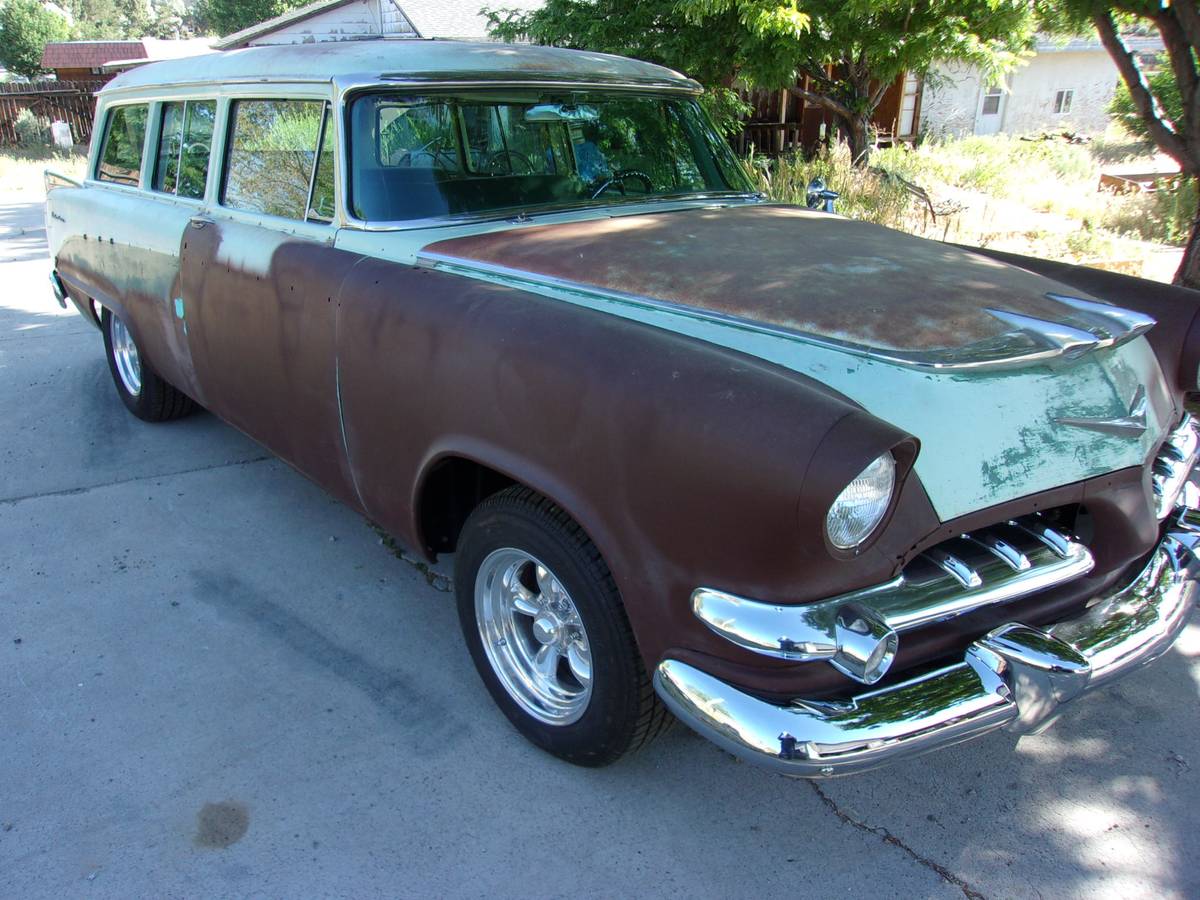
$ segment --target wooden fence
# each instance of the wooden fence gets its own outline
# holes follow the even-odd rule
[[[0,83],[0,146],[17,144],[15,121],[23,109],[30,109],[34,114],[51,121],[65,121],[70,127],[75,144],[85,144],[90,141],[95,104],[94,93],[103,85],[104,81],[48,81],[25,83]]]

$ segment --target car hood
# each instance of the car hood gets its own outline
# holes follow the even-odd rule
[[[1151,348],[1140,335],[1151,322],[1032,273],[947,244],[916,238],[883,227],[787,206],[757,204],[507,228],[431,243],[418,255],[422,263],[473,277],[495,280],[694,336],[784,365],[826,384],[922,441],[916,470],[942,520],[1024,495],[1145,462],[1162,439],[1174,407]],[[1143,433],[1110,433],[1062,420],[1126,418],[1144,396],[1147,427]]]

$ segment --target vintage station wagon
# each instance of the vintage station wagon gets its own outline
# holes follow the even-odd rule
[[[576,764],[602,765],[645,743],[676,717],[736,755],[799,776],[846,774],[1003,728],[1028,732],[1049,723],[1064,702],[1163,653],[1184,626],[1194,603],[1197,432],[1183,405],[1200,367],[1198,294],[1129,277],[926,241],[861,222],[764,200],[701,112],[697,83],[666,69],[612,56],[535,47],[385,40],[251,49],[144,66],[121,75],[100,92],[89,173],[81,184],[50,175],[47,208],[55,295],[99,326],[118,395],[135,416],[157,422],[203,407],[244,432],[427,559],[451,552],[464,638],[486,686],[512,723],[534,743]]]

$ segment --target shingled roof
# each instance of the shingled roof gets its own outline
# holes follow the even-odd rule
[[[99,68],[107,62],[136,59],[149,59],[149,54],[142,40],[127,40],[123,41],[85,41],[51,42],[45,46],[40,64],[45,68],[53,69],[80,68]]]
[[[145,38],[137,40],[109,41],[82,41],[52,42],[45,46],[41,63],[44,68],[55,69],[98,69],[114,63],[134,64],[143,61],[147,62],[187,57],[211,51],[212,40],[206,38],[175,40]]]

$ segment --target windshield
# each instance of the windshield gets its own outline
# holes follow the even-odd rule
[[[716,134],[693,99],[614,92],[549,93],[529,90],[455,95],[366,94],[351,104],[351,211],[365,221],[392,222],[455,215],[478,215],[496,212],[529,212],[555,207],[608,204],[701,194],[749,193],[752,189],[726,144]]]

